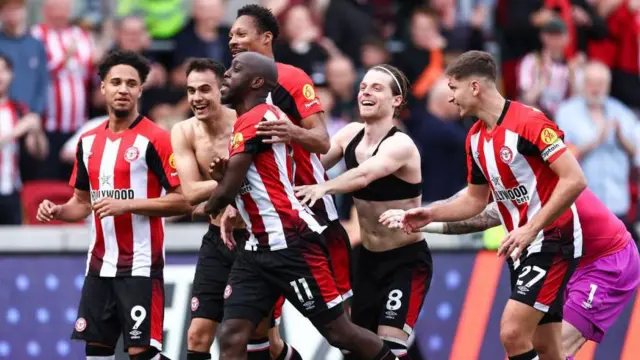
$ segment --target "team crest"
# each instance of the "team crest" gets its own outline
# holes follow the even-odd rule
[[[235,134],[234,134],[231,142],[231,146],[232,150],[236,149],[237,148],[241,145],[243,141],[243,137],[242,133],[237,133]]]
[[[133,146],[127,149],[124,154],[124,157],[127,162],[132,162],[138,159],[140,153],[137,147]]]
[[[508,147],[507,146],[503,146],[500,150],[500,157],[503,162],[507,164],[509,164],[513,159],[513,154],[512,150]]]
[[[195,311],[197,310],[199,306],[199,302],[198,298],[194,296],[191,300],[191,311]]]
[[[176,169],[174,154],[172,153],[170,156],[168,161],[169,165],[172,169]]]
[[[231,295],[232,293],[232,289],[230,285],[228,285],[225,287],[224,294],[224,299],[228,299]]]
[[[308,100],[312,100],[315,99],[315,92],[312,86],[313,85],[307,84],[305,85],[304,86],[302,92],[304,97]]]
[[[541,135],[541,139],[544,144],[549,145],[553,144],[558,138],[557,134],[553,129],[549,128],[545,128],[544,130],[543,128]]]
[[[81,317],[79,318],[78,318],[75,324],[75,330],[78,332],[83,332],[86,328],[87,324],[85,319]]]

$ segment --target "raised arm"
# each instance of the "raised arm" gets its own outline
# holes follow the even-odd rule
[[[325,155],[321,156],[321,162],[325,170],[329,170],[339,162],[344,155],[344,150],[348,144],[349,140],[364,126],[359,123],[350,123],[337,132],[331,139],[331,146],[329,150]]]
[[[171,141],[174,152],[176,168],[179,176],[183,192],[185,197],[190,204],[194,206],[207,200],[217,186],[217,182],[213,180],[202,180],[197,161],[193,151],[184,133],[183,125],[177,124],[172,128],[171,135]]]

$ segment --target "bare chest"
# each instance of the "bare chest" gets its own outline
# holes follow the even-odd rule
[[[229,144],[229,140],[231,132],[230,131],[223,134],[210,135],[200,132],[195,134],[193,144],[194,153],[197,161],[199,170],[202,176],[209,179],[208,170],[209,172],[209,166],[212,160],[217,157],[223,158],[227,158],[229,154],[228,150]]]

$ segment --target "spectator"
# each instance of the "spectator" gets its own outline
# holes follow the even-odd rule
[[[391,55],[387,49],[384,40],[376,37],[369,37],[365,39],[364,38],[361,49],[362,69],[360,78],[363,77],[365,72],[370,68],[377,65],[385,63],[389,63],[391,60]]]
[[[446,46],[446,42],[444,38],[440,33],[438,27],[438,15],[431,10],[423,8],[418,8],[413,13],[411,17],[410,30],[411,41],[402,52],[399,52],[394,60],[394,62],[405,74],[412,85],[411,94],[414,99],[421,100],[425,99],[431,87],[442,74],[444,65],[443,50]]]
[[[312,79],[316,83],[323,83],[325,78],[324,71],[324,64],[328,57],[326,52],[323,48],[317,41],[320,37],[321,31],[312,20],[310,11],[305,5],[297,5],[288,9],[284,14],[284,25],[283,29],[284,41],[279,41],[274,48],[275,57],[278,61],[295,66],[305,71]]]
[[[583,95],[572,98],[558,108],[556,119],[558,125],[565,133],[565,141],[571,145],[581,165],[590,188],[603,203],[627,225],[630,232],[637,238],[632,219],[625,218],[630,207],[630,190],[629,183],[631,163],[636,153],[635,132],[637,125],[637,120],[631,110],[619,101],[609,96],[611,77],[609,69],[601,63],[591,62],[585,67],[585,86]]]
[[[411,112],[411,116],[406,123],[408,133],[413,139],[421,153],[422,182],[423,186],[422,195],[423,202],[430,202],[447,198],[453,195],[466,185],[466,160],[465,145],[467,130],[461,123],[456,106],[448,102],[450,90],[445,79],[441,78],[434,84],[427,101],[413,107]]]
[[[86,121],[88,85],[93,66],[93,48],[90,34],[76,26],[69,23],[71,14],[71,0],[45,0],[43,4],[43,23],[36,25],[32,28],[33,35],[44,43],[49,55],[47,64],[49,71],[50,80],[48,101],[44,123],[44,129],[47,135],[50,150],[46,161],[33,168],[38,170],[34,177],[41,179],[58,179],[67,181],[71,173],[71,167],[61,162],[59,158],[59,153],[65,143]]]
[[[17,102],[25,104],[28,110],[22,120],[29,120],[26,116],[36,118],[40,123],[45,113],[49,78],[47,67],[47,58],[45,49],[42,43],[29,34],[27,30],[27,8],[24,0],[0,0],[0,21],[2,25],[0,32],[0,50],[9,57],[13,65],[13,75],[21,80],[12,82],[9,91],[9,98]],[[33,180],[33,168],[38,159],[31,156],[32,153],[41,155],[46,152],[47,142],[41,131],[29,133],[20,143],[20,148],[19,164],[23,181]]]
[[[331,90],[335,100],[335,106],[330,114],[331,116],[342,119],[342,121],[349,122],[358,120],[358,109],[356,95],[357,95],[356,72],[352,62],[347,58],[343,56],[337,56],[329,59],[326,65],[327,84]]]
[[[591,41],[589,55],[595,59],[602,61],[612,69],[612,82],[611,95],[617,98],[640,114],[640,68],[640,0],[608,0],[598,2],[600,14],[606,18],[608,30],[607,39]]]
[[[339,50],[351,60],[356,68],[361,66],[360,51],[362,41],[365,37],[376,33],[373,23],[373,19],[352,2],[343,0],[310,0],[312,10],[319,18],[323,26],[324,36],[328,38],[336,45]]]
[[[176,48],[174,52],[173,65],[175,67],[183,65],[189,58],[196,57],[210,58],[224,64],[228,68],[231,63],[231,56],[228,45],[230,28],[221,25],[221,21],[224,15],[225,9],[225,2],[222,0],[193,0],[192,5],[192,19],[180,33],[175,37],[176,43]]]
[[[560,19],[554,18],[541,27],[540,36],[543,49],[527,54],[522,60],[519,67],[518,83],[521,100],[526,104],[536,107],[546,113],[549,118],[553,119],[557,106],[571,95],[577,76],[576,71],[579,71],[577,57],[571,61],[567,59],[565,51],[569,41],[566,24]]]
[[[129,15],[138,15],[143,17],[147,27],[153,39],[169,39],[173,37],[184,27],[187,16],[184,10],[182,0],[164,0],[160,1],[154,0],[117,0],[116,16],[121,17]]]
[[[8,56],[0,55],[0,225],[21,225],[21,212],[20,189],[21,185],[19,168],[17,166],[19,148],[17,140],[29,132],[39,131],[41,125],[38,117],[33,116],[21,118],[27,111],[26,107],[9,99],[9,88],[12,82],[13,76],[12,62]]]
[[[482,3],[478,4],[473,4],[472,14],[467,18],[464,17],[460,10],[459,2],[455,0],[430,0],[430,7],[438,13],[440,20],[440,30],[446,41],[446,52],[456,55],[469,50],[483,50],[484,46],[484,32],[483,28],[487,19],[488,7],[486,0]]]

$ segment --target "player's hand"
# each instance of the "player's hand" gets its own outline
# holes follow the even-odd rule
[[[402,229],[407,233],[418,232],[424,226],[425,226],[433,221],[433,216],[431,208],[427,207],[420,207],[412,209],[406,211],[402,219]]]
[[[61,209],[61,205],[57,205],[48,200],[44,199],[38,208],[37,215],[37,220],[41,222],[46,223],[52,220],[55,220]]]
[[[214,181],[220,182],[222,179],[227,169],[228,159],[216,157],[210,164],[209,169],[209,174]]]
[[[280,143],[290,143],[292,138],[292,134],[295,130],[295,126],[283,112],[279,119],[274,121],[263,121],[256,125],[257,130],[256,135],[259,136],[263,136],[268,137],[262,141],[267,144]]]
[[[405,214],[405,210],[397,209],[390,209],[381,214],[379,218],[379,222],[385,226],[392,229],[403,229],[403,224],[402,222]]]
[[[111,198],[107,197],[103,197],[95,201],[93,205],[93,209],[100,219],[110,216],[117,216],[122,215],[130,211],[130,207],[127,200],[118,200]]]
[[[326,191],[322,185],[307,185],[303,186],[298,186],[294,187],[295,194],[298,199],[300,199],[301,204],[305,204],[311,207],[320,199],[325,195],[326,195]]]
[[[511,256],[515,260],[519,258],[520,256],[536,237],[538,232],[533,231],[526,225],[510,232],[502,241],[498,251],[498,256]]]
[[[207,216],[207,215],[205,212],[205,203],[201,203],[194,207],[191,214],[192,221],[193,220],[195,220],[199,218]]]
[[[227,206],[227,207],[220,220],[221,228],[221,236],[224,243],[230,250],[233,250],[237,245],[233,236],[233,229],[238,215],[238,211],[232,206]]]

